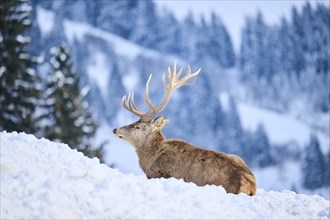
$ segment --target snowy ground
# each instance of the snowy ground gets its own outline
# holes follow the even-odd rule
[[[319,196],[309,196],[288,191],[279,192],[258,190],[256,196],[226,194],[222,187],[211,186],[199,187],[193,184],[174,179],[156,179],[148,180],[143,176],[127,175],[99,163],[98,159],[90,159],[75,151],[70,149],[67,145],[54,143],[44,139],[37,139],[31,135],[1,132],[0,137],[1,161],[1,219],[15,219],[19,218],[30,219],[108,219],[112,218],[137,219],[163,219],[167,218],[174,219],[184,218],[195,219],[262,219],[266,218],[277,219],[329,219],[329,201]]]
[[[273,144],[286,144],[292,142],[294,142],[303,149],[310,141],[311,134],[316,134],[320,142],[322,152],[326,155],[329,151],[329,137],[325,136],[322,132],[317,132],[312,128],[306,124],[301,121],[296,119],[289,115],[277,113],[276,112],[254,106],[241,102],[238,105],[238,109],[242,123],[243,127],[248,130],[255,131],[258,125],[261,124],[264,126],[270,142]]]

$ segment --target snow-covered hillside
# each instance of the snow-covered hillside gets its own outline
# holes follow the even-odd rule
[[[329,201],[319,196],[309,196],[288,191],[279,192],[258,190],[256,196],[226,194],[222,187],[212,186],[198,187],[191,183],[186,183],[181,180],[171,179],[156,179],[148,180],[144,176],[126,175],[99,163],[98,159],[90,159],[75,151],[70,149],[67,145],[51,142],[45,139],[37,139],[31,135],[0,132],[1,166],[1,219],[80,219],[84,218],[103,219],[117,218],[122,219],[162,219],[166,218],[213,219],[233,218],[242,219],[329,219]]]

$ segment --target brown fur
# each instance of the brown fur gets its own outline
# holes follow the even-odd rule
[[[159,117],[151,122],[144,122],[140,120],[130,125],[119,128],[114,130],[114,134],[127,141],[134,146],[138,155],[141,168],[149,178],[168,178],[173,177],[178,179],[182,179],[187,182],[192,182],[199,186],[203,186],[208,184],[219,185],[223,186],[227,192],[236,194],[243,193],[250,195],[255,195],[256,191],[256,182],[254,176],[243,160],[239,156],[205,149],[199,148],[181,140],[165,140],[162,134],[161,129],[167,125],[168,121],[163,119],[163,117]]]

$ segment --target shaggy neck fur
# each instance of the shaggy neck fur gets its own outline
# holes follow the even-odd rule
[[[145,140],[144,144],[141,144],[144,146],[138,146],[137,151],[137,152],[139,159],[140,165],[143,170],[147,169],[147,164],[150,164],[149,160],[153,160],[153,157],[157,152],[160,148],[164,141],[164,137],[161,131],[157,131],[159,132],[153,132],[148,135]]]

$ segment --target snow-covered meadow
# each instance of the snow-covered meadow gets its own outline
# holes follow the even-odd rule
[[[52,142],[45,139],[38,139],[31,135],[1,132],[0,136],[1,162],[1,219],[108,219],[112,218],[127,219],[179,219],[183,218],[192,219],[329,219],[330,215],[329,211],[330,201],[316,195],[309,196],[288,191],[279,192],[263,190],[259,188],[256,195],[252,197],[243,194],[235,195],[226,193],[222,187],[212,186],[198,187],[192,183],[186,183],[181,180],[172,179],[153,179],[149,180],[143,175],[124,174],[99,163],[98,159],[89,159],[66,145]]]

